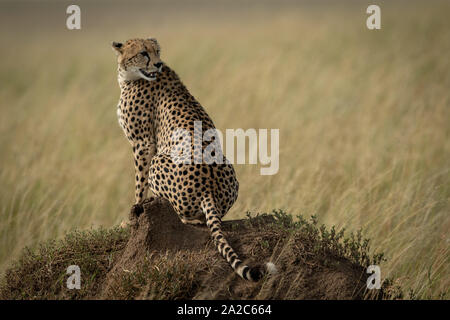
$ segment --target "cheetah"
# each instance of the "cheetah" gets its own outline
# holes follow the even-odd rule
[[[180,129],[199,139],[199,132],[195,132],[195,123],[201,122],[201,138],[206,131],[215,128],[213,122],[199,102],[193,97],[174,71],[161,60],[160,55],[161,50],[156,38],[132,39],[122,43],[113,41],[112,46],[118,57],[118,80],[121,92],[117,110],[119,123],[131,145],[134,158],[135,174],[135,203],[131,210],[138,215],[143,212],[143,202],[147,199],[148,188],[155,196],[167,199],[184,224],[206,224],[210,231],[213,240],[219,252],[227,261],[239,276],[247,280],[258,281],[265,273],[275,273],[275,266],[269,262],[260,267],[249,268],[238,257],[225,238],[221,228],[221,220],[237,200],[239,186],[233,166],[222,154],[210,154],[215,158],[223,161],[189,161],[198,159],[199,152],[191,142],[182,139],[182,136],[173,133]],[[194,150],[193,154],[184,153],[186,143]],[[201,142],[201,150],[203,152],[209,143]]]

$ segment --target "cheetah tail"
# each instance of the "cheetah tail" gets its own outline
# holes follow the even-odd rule
[[[277,274],[277,269],[273,263],[269,262],[260,267],[256,267],[252,268],[243,264],[225,238],[221,228],[221,221],[217,214],[217,212],[213,201],[207,198],[204,202],[202,207],[206,217],[206,223],[211,232],[212,237],[220,254],[224,257],[238,275],[246,280],[257,281],[261,279],[266,274]]]

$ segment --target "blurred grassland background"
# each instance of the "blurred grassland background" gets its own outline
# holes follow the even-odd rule
[[[372,249],[386,253],[387,261],[381,266],[382,276],[398,278],[399,284],[415,298],[449,298],[450,192],[450,4],[446,2],[376,1],[382,9],[382,30],[370,32],[365,26],[367,1],[313,2],[273,1],[185,1],[121,2],[109,1],[76,2],[81,8],[82,30],[68,31],[65,26],[67,1],[0,2],[1,59],[0,64],[0,271],[4,270],[26,245],[34,245],[43,240],[63,236],[68,230],[101,226],[110,227],[126,219],[134,198],[133,161],[129,144],[117,122],[116,109],[119,93],[116,77],[116,59],[109,43],[136,37],[155,36],[162,45],[162,59],[176,70],[193,95],[203,104],[219,129],[280,128],[280,170],[275,176],[260,176],[260,165],[236,165],[240,188],[239,199],[228,214],[227,219],[244,217],[246,212],[268,212],[274,209],[285,209],[292,214],[317,215],[320,222],[354,231],[361,227],[372,240]]]

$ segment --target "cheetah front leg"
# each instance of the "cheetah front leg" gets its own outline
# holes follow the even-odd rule
[[[135,163],[135,204],[132,209],[132,214],[139,216],[143,211],[143,207],[142,205],[147,196],[148,189],[149,185],[148,178],[149,180],[149,170],[151,159],[154,155],[156,151],[156,148],[154,144],[147,145],[141,142],[140,142],[133,145],[133,152]]]

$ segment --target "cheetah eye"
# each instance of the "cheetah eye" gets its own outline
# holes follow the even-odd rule
[[[147,52],[146,51],[143,51],[139,53],[145,57],[147,57],[150,61],[150,58]]]

